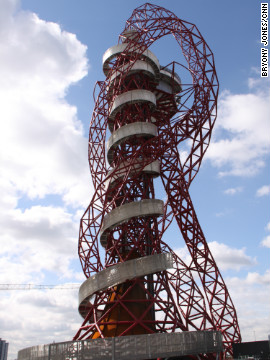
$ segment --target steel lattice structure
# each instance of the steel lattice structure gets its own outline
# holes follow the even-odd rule
[[[204,155],[207,149],[216,117],[218,86],[213,54],[195,25],[179,19],[171,11],[148,3],[134,10],[119,38],[118,44],[107,50],[103,58],[103,69],[107,80],[98,82],[99,93],[96,99],[89,134],[89,161],[95,193],[81,220],[79,240],[79,257],[87,279],[80,289],[80,312],[84,318],[83,324],[75,336],[75,340],[102,338],[118,336],[197,330],[221,330],[226,354],[232,354],[232,342],[239,342],[241,338],[235,309],[225,284],[207,244],[189,194],[189,188],[200,167]],[[186,66],[174,62],[162,68],[156,57],[148,48],[157,40],[169,34],[174,36],[187,62]],[[192,258],[191,264],[185,264],[162,239],[164,233],[175,218]],[[166,202],[155,198],[154,178],[160,177],[167,195]],[[188,71],[192,80],[191,84],[181,84],[176,68]],[[184,160],[179,155],[184,140],[191,145],[190,152]],[[105,260],[101,262],[100,243],[105,248]],[[106,137],[110,131],[106,153]]]

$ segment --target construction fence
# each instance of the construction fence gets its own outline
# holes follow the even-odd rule
[[[131,360],[148,359],[165,358],[175,356],[194,355],[212,353],[219,354],[222,350],[222,337],[220,332],[216,331],[190,331],[192,332],[166,333],[162,333],[139,335],[100,339],[77,341],[73,341],[36,346],[23,349],[18,352],[18,360]]]

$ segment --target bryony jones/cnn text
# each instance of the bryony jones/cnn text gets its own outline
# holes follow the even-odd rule
[[[261,77],[268,77],[268,48],[265,47],[268,47],[268,3],[261,3],[261,43],[264,47],[261,48]]]

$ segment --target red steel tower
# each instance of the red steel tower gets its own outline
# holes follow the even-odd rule
[[[218,84],[212,52],[195,25],[179,19],[171,11],[148,3],[134,10],[119,38],[118,44],[108,49],[103,56],[103,70],[107,80],[96,83],[99,89],[90,126],[89,141],[89,163],[95,192],[89,206],[81,219],[79,241],[79,254],[82,266],[87,279],[81,286],[79,294],[79,310],[84,319],[83,324],[75,336],[75,340],[104,338],[157,333],[169,333],[194,330],[218,330],[222,332],[225,354],[232,354],[232,342],[239,342],[241,338],[235,309],[225,284],[209,249],[195,212],[189,193],[190,184],[196,175],[208,146],[216,116]],[[148,49],[157,39],[172,34],[186,59],[186,65],[174,62],[162,67],[156,55]],[[191,261],[186,265],[163,240],[163,235],[174,219],[190,253]],[[166,193],[166,199],[158,199],[154,192],[158,190],[154,185],[156,177],[160,179]],[[181,83],[179,74],[186,71],[191,79],[190,83]],[[184,159],[180,155],[184,142],[190,146],[190,151]]]

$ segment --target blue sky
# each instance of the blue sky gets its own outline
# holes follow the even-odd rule
[[[102,56],[107,48],[117,43],[118,37],[133,9],[145,2],[141,1],[104,1],[0,0],[0,70],[1,168],[0,183],[1,191],[0,262],[1,284],[11,283],[57,284],[80,283],[84,280],[77,255],[77,243],[79,220],[91,197],[92,187],[87,161],[87,146],[88,128],[93,106],[92,92],[96,81],[105,79],[102,70]],[[260,3],[252,0],[217,2],[213,0],[202,1],[156,0],[154,4],[164,6],[182,19],[196,24],[214,54],[220,86],[218,117],[211,143],[198,175],[191,186],[191,196],[201,225],[211,249],[225,279],[238,312],[240,326],[244,341],[264,339],[270,334],[269,303],[270,274],[269,270],[270,230],[269,205],[270,187],[269,170],[270,166],[269,79],[260,79]],[[1,337],[10,343],[10,359],[15,358],[18,349],[38,344],[71,339],[81,322],[77,309],[77,290],[1,292],[0,331]],[[153,48],[162,65],[182,57],[175,42],[166,38]],[[187,254],[183,242],[172,226],[165,238],[185,260]]]

